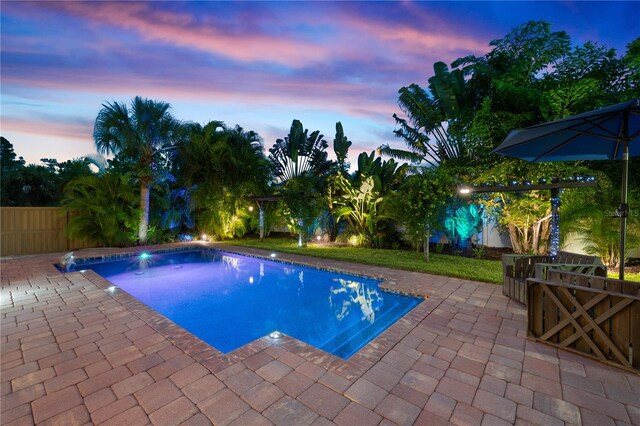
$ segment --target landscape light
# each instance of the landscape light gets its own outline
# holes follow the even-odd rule
[[[273,258],[277,257],[276,256],[276,253],[272,253],[269,255]]]
[[[201,240],[203,241],[207,241],[207,234],[204,234],[204,232],[201,236]]]
[[[269,336],[270,338],[275,339],[280,339],[283,335],[279,331],[275,331],[269,334]]]
[[[249,212],[253,212],[254,209],[253,206],[249,206],[248,208]]]
[[[322,239],[323,238],[319,235],[316,237],[317,241],[321,241]]]
[[[471,192],[470,188],[468,188],[464,187],[466,188],[462,188],[458,191],[462,194],[469,194]]]

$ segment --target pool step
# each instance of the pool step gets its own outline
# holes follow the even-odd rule
[[[385,330],[400,317],[414,307],[412,306],[407,306],[396,303],[381,315],[377,315],[373,324],[368,323],[363,327],[363,320],[352,325],[328,341],[323,344],[320,348],[335,355],[343,358],[347,358],[357,351],[367,342]]]

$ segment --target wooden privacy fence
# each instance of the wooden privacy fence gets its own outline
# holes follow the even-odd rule
[[[43,253],[63,252],[93,246],[89,243],[67,238],[64,230],[70,219],[69,215],[64,213],[60,207],[1,207],[0,212],[0,237],[1,241],[0,256],[12,256]]]
[[[623,367],[640,373],[640,283],[586,275],[565,271],[549,270],[547,280],[533,279],[527,280],[528,303],[528,332],[530,337],[557,347],[572,350],[593,357],[601,361]]]

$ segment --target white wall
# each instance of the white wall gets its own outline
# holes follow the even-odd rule
[[[565,242],[562,246],[562,250],[565,251],[581,254],[586,254],[584,251],[583,245],[580,241],[580,235],[573,233],[566,236]],[[629,251],[627,253],[627,257],[636,258],[640,258],[640,247],[633,248],[629,248]]]

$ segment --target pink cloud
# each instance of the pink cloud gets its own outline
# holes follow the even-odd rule
[[[396,108],[393,100],[374,92],[363,84],[351,84],[343,82],[314,80],[301,77],[289,77],[273,76],[268,78],[255,71],[218,73],[218,79],[203,81],[188,76],[184,78],[131,76],[113,74],[106,70],[54,70],[42,72],[36,70],[32,73],[14,73],[3,76],[3,84],[15,91],[20,87],[53,91],[63,91],[67,93],[66,98],[73,99],[74,94],[100,96],[109,95],[105,102],[126,100],[136,95],[161,99],[178,99],[218,103],[233,102],[250,106],[265,105],[300,108],[319,108],[325,110],[375,118],[392,114]],[[394,89],[388,95],[395,96]],[[242,84],[243,80],[251,83]]]
[[[47,116],[37,117],[33,116],[28,118],[9,116],[2,116],[1,123],[3,131],[27,134],[56,137],[86,141],[87,140],[92,141],[93,135],[93,122],[89,120],[82,118],[71,119],[67,116]]]
[[[150,3],[135,3],[61,2],[54,5],[63,11],[96,24],[107,24],[134,31],[147,40],[153,40],[223,56],[240,62],[267,62],[291,66],[302,66],[310,62],[324,60],[331,52],[325,47],[299,37],[277,36],[261,33],[250,27],[241,33],[228,33],[215,23],[204,25],[195,21],[191,15],[153,9]]]

